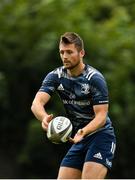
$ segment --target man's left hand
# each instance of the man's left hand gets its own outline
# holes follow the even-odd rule
[[[80,142],[83,138],[84,136],[82,128],[81,130],[80,128],[76,134],[75,134],[74,138],[69,138],[69,141],[76,144],[76,143]]]

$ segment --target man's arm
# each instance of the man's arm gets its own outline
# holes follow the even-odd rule
[[[46,112],[44,107],[50,99],[50,95],[44,92],[37,92],[37,93],[34,99],[32,104],[31,109],[36,118],[42,122],[42,126],[44,130],[46,130],[48,126],[48,123],[52,120],[53,116],[52,114],[48,115],[47,112]]]
[[[94,105],[93,107],[95,114],[95,118],[82,129],[78,130],[78,131],[74,138],[72,139],[73,138],[69,139],[72,141],[70,142],[76,143],[80,141],[82,139],[83,139],[84,136],[90,134],[94,132],[105,125],[106,121],[106,117],[108,112],[108,104],[102,104],[98,105]]]
[[[95,114],[95,118],[87,125],[83,128],[83,131],[84,135],[90,134],[91,133],[97,130],[105,125],[106,121],[106,119],[108,111],[108,104],[101,104],[99,105],[94,105],[93,107]]]

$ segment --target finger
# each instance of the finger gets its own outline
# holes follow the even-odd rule
[[[80,128],[77,133],[77,134],[81,135],[83,132],[82,128],[81,130]]]
[[[44,126],[48,126],[49,121],[48,123],[47,119],[43,119],[43,121],[42,122]]]
[[[53,118],[53,114],[50,114],[50,117]]]
[[[48,127],[48,126],[42,121],[42,127],[46,132]]]
[[[49,114],[51,115],[48,115],[47,120],[48,124],[53,118],[53,114]]]
[[[74,139],[70,137],[69,136],[69,140],[68,138],[69,142],[74,143]]]

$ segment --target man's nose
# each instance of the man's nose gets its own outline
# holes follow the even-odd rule
[[[65,52],[64,51],[63,57],[64,59],[68,58],[68,54]]]

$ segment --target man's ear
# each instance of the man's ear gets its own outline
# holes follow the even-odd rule
[[[83,48],[80,52],[81,57],[84,57],[85,53],[85,50]]]

